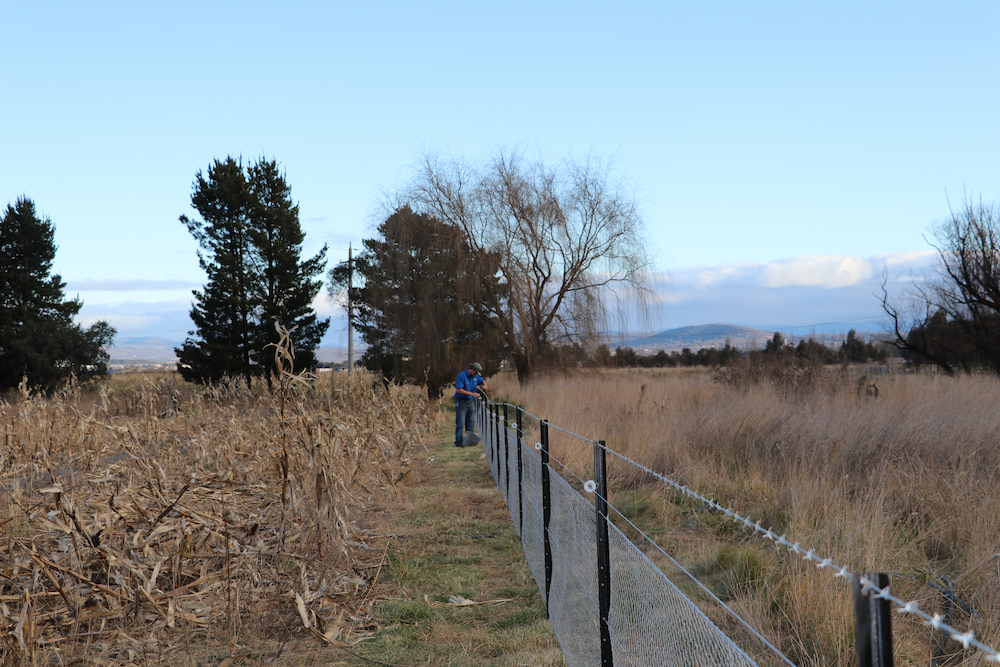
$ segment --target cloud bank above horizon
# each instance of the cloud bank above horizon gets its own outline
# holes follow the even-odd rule
[[[883,275],[886,289],[892,299],[903,299],[910,285],[927,279],[935,270],[937,255],[935,251],[913,253],[884,254],[869,258],[845,256],[800,256],[767,263],[720,264],[715,266],[683,267],[657,277],[652,287],[656,298],[651,316],[653,328],[659,330],[696,324],[715,323],[735,324],[768,330],[783,330],[801,334],[814,330],[818,332],[848,330],[880,331],[887,325],[881,307]]]
[[[662,330],[698,324],[723,323],[800,334],[845,331],[881,331],[887,325],[880,305],[884,276],[890,297],[902,300],[909,285],[927,279],[935,270],[937,253],[933,251],[864,257],[807,255],[765,263],[744,263],[680,268],[650,276],[653,297],[647,322],[630,325],[634,331]],[[119,340],[142,337],[160,337],[179,344],[193,327],[188,314],[191,306],[191,290],[201,286],[177,281],[70,281],[67,286],[67,294],[78,293],[84,302],[79,319],[84,326],[103,319],[117,327]],[[347,332],[343,307],[330,301],[324,289],[312,304],[320,316],[333,318],[323,346],[346,346]]]

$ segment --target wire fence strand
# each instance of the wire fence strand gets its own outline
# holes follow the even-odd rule
[[[655,477],[660,481],[685,494],[698,500],[744,527],[786,549],[801,556],[805,560],[814,562],[819,570],[827,569],[837,578],[842,578],[848,581],[853,580],[854,574],[845,567],[836,564],[829,558],[824,558],[797,542],[790,542],[785,534],[779,535],[770,529],[761,526],[759,522],[753,521],[682,485],[630,458],[607,447],[607,452]],[[986,661],[1000,663],[1000,652],[988,645],[975,639],[974,632],[970,630],[964,633],[945,622],[944,616],[937,614],[931,615],[920,609],[917,601],[905,601],[891,594],[889,587],[880,588],[867,577],[861,576],[862,592],[873,595],[876,599],[884,599],[898,606],[897,613],[904,614],[912,614],[922,619],[927,626],[947,634],[954,640],[962,644],[964,649],[974,648],[987,654]]]
[[[553,497],[560,511],[553,511],[554,525],[544,526],[537,484],[531,477],[539,474],[542,464],[538,456],[543,444],[519,440],[509,420],[497,411],[483,410],[495,423],[486,429],[483,441],[493,476],[504,493],[516,526],[523,520],[522,541],[531,571],[547,599],[554,627],[569,664],[593,664],[595,627],[567,609],[596,608],[593,565],[586,553],[593,545],[594,506],[575,490],[558,473],[555,477],[561,481]],[[834,578],[852,582],[856,574],[807,547],[728,508],[690,488],[601,443],[551,423],[512,404],[498,403],[490,404],[520,411],[520,416],[593,447],[596,443],[607,453],[729,519],[762,538],[829,572]],[[623,638],[643,633],[635,627],[618,627],[614,633],[616,664],[676,664],[681,665],[756,664],[707,618],[693,614],[689,622],[698,627],[692,640],[701,652],[696,662],[633,662],[633,652],[650,652],[649,646],[637,648]],[[957,641],[965,650],[974,649],[985,654],[985,662],[1000,663],[1000,652],[976,638],[972,630],[963,632],[953,627],[944,615],[925,613],[916,601],[906,601],[891,594],[890,587],[880,588],[867,575],[859,575],[862,593],[895,604],[897,613],[916,616],[927,626]],[[767,648],[772,657],[785,664],[794,664],[755,628],[732,609],[602,495],[610,513],[614,513],[748,631]],[[680,592],[638,547],[615,527],[617,556],[635,569],[652,568],[684,601],[697,610],[696,604]],[[672,623],[670,615],[650,612],[641,599],[655,576],[619,595],[631,611],[616,619],[619,623],[637,625],[636,610],[643,609],[642,617]],[[545,573],[538,572],[543,532],[551,536],[563,565],[555,592],[545,590]],[[521,486],[526,507],[513,508],[510,501],[519,497],[517,493],[507,494],[511,486],[511,456],[520,448],[525,469],[515,482]],[[583,486],[584,492],[595,494],[594,480],[586,480],[547,451],[550,469],[560,471]],[[673,598],[662,604],[671,606],[673,616],[687,618],[691,610]],[[667,660],[673,651],[690,651],[692,645],[685,644],[683,649],[671,645],[646,660]],[[505,439],[508,444],[507,460],[500,461],[500,449]],[[675,639],[686,633],[658,633]],[[629,579],[628,573],[619,572],[620,584]],[[493,427],[503,427],[503,436],[499,438]]]

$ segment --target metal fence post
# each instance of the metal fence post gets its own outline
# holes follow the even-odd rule
[[[490,402],[487,409],[488,417],[491,421],[489,423],[489,430],[490,444],[489,453],[491,464],[496,461],[497,451],[497,443],[494,436],[493,425],[495,405],[493,402]]]
[[[519,517],[519,524],[518,533],[523,537],[523,517],[524,513],[523,492],[523,479],[522,450],[521,445],[523,437],[522,418],[522,411],[520,406],[516,406],[515,419],[516,417],[516,440],[517,462],[518,495]]]
[[[613,667],[614,663],[608,618],[610,609],[611,586],[610,579],[610,561],[608,519],[606,456],[605,441],[594,441],[594,472],[596,487],[595,499],[596,521],[598,597],[600,620],[601,652],[601,667]]]
[[[488,420],[489,401],[485,399],[481,398],[477,400],[478,407],[477,422],[476,420],[477,431],[482,437],[482,444],[488,459],[489,455]]]
[[[505,483],[505,488],[504,497],[509,506],[510,503],[510,481],[509,448],[508,407],[508,403],[503,403],[503,435],[504,457]]]
[[[855,574],[853,578],[855,601],[855,622],[856,644],[859,667],[893,667],[893,657],[890,604],[888,600],[875,597],[870,590],[866,590],[861,581],[862,575]],[[869,573],[864,576],[880,589],[886,589],[889,585],[889,576],[884,573]]]
[[[549,443],[548,420],[542,420],[540,424],[541,448],[542,497],[543,515],[543,539],[545,582],[545,597],[547,613],[550,617],[549,602],[552,578],[552,554],[549,533],[549,528],[551,517],[551,494],[549,460]]]
[[[496,456],[499,456],[499,404],[493,403],[493,416],[494,438]],[[500,473],[498,464],[498,478]]]
[[[484,410],[484,419],[483,436],[489,445],[486,448],[488,458],[492,464],[494,458],[494,451],[495,443],[492,436],[492,416],[493,404],[491,401],[485,403]]]

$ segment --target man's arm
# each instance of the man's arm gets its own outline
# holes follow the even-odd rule
[[[456,393],[460,395],[467,396],[471,398],[479,396],[474,390],[476,386],[475,381],[470,379],[467,373],[464,371],[458,375],[456,383]],[[470,383],[474,391],[469,391],[466,387],[470,385]]]

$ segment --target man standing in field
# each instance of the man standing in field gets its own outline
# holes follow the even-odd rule
[[[478,396],[477,387],[482,386],[484,390],[487,389],[485,381],[481,376],[482,366],[476,362],[469,365],[467,369],[460,372],[456,381],[455,399],[456,413],[456,424],[455,447],[463,447],[463,430],[468,433],[474,432],[476,425],[476,400]]]

